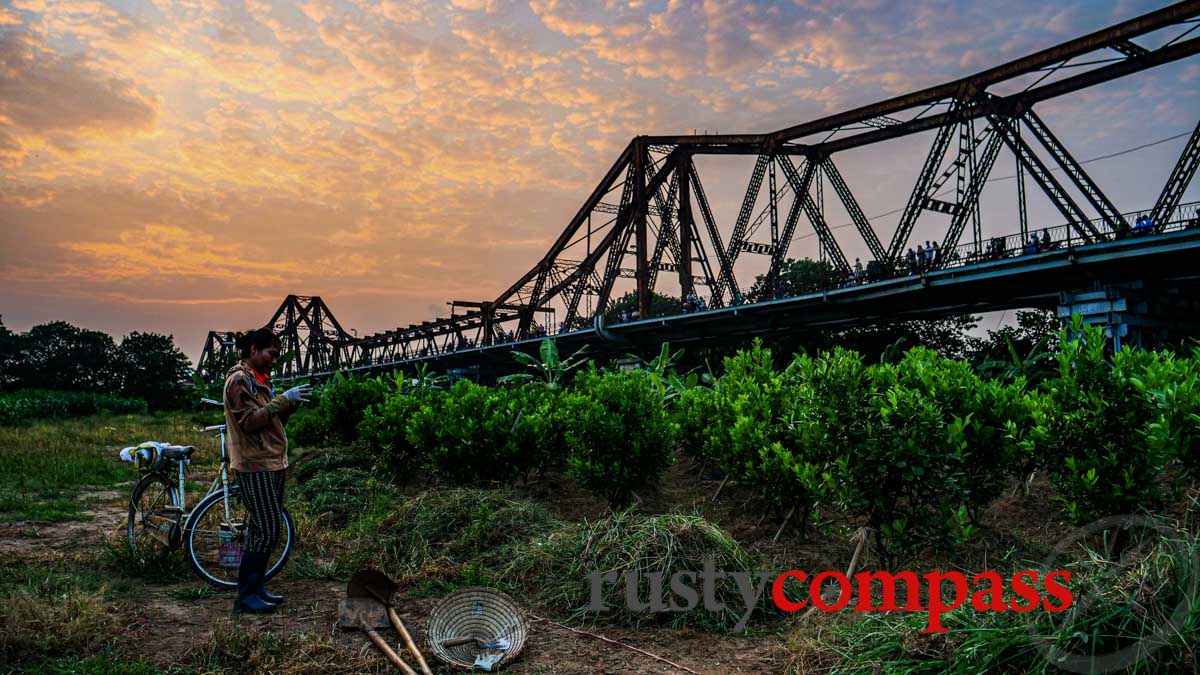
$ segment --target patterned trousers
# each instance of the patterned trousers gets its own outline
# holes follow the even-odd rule
[[[283,512],[286,469],[276,471],[238,472],[241,499],[248,512],[249,524],[245,549],[269,556],[279,543],[283,533]]]

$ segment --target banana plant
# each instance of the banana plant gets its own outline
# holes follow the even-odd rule
[[[586,345],[566,359],[561,359],[554,339],[545,339],[539,344],[539,358],[519,351],[512,351],[513,358],[530,372],[513,374],[499,378],[498,382],[505,384],[516,383],[520,384],[537,383],[554,388],[562,386],[574,370],[586,363]]]

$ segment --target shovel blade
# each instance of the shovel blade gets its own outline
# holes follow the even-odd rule
[[[371,628],[385,628],[390,626],[390,621],[383,605],[371,598],[344,598],[339,602],[338,611],[338,626],[347,629],[359,629],[364,626]]]
[[[384,604],[390,604],[397,587],[395,583],[384,573],[375,569],[363,569],[351,576],[347,586],[347,597],[372,598]]]

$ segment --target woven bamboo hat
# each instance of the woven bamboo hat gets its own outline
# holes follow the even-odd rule
[[[494,589],[481,587],[469,587],[457,590],[446,596],[432,610],[426,633],[431,651],[444,661],[454,666],[471,669],[480,655],[494,659],[493,671],[514,661],[525,644],[528,634],[528,621],[524,613],[514,600],[507,595]],[[477,638],[470,643],[446,646],[444,642],[460,638]],[[507,642],[505,649],[480,648],[488,643]]]

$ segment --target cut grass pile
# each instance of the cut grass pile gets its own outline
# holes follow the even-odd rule
[[[362,515],[365,511],[382,502],[389,502],[390,485],[379,483],[373,471],[373,459],[366,453],[350,448],[302,449],[291,459],[292,493],[309,515],[318,516],[328,524],[341,526]]]
[[[93,417],[65,420],[38,420],[19,426],[0,426],[0,521],[28,520],[54,522],[66,520],[88,520],[87,504],[79,498],[84,489],[131,488],[137,474],[131,466],[119,460],[119,448],[149,440],[195,445],[198,449],[193,469],[214,463],[219,456],[219,446],[215,439],[199,430],[183,413],[167,415],[140,415]]]
[[[561,526],[544,507],[530,501],[514,498],[502,492],[474,489],[430,490],[395,505],[378,526],[378,549],[387,566],[402,572],[411,572],[428,566],[451,567],[471,563],[500,573],[514,557],[534,539]]]
[[[509,577],[538,580],[531,588],[539,603],[570,614],[577,620],[591,621],[602,618],[633,626],[654,622],[666,622],[675,627],[689,627],[716,632],[726,632],[736,624],[745,604],[732,580],[717,581],[715,597],[725,605],[726,610],[709,613],[699,601],[692,610],[659,614],[631,611],[627,606],[627,573],[639,580],[636,594],[641,602],[648,602],[651,597],[651,575],[661,575],[663,594],[670,594],[670,579],[676,572],[701,573],[706,563],[723,572],[756,572],[756,561],[728,533],[699,515],[680,513],[653,515],[638,514],[628,511],[614,513],[597,521],[563,527],[525,546],[506,571]],[[618,575],[619,581],[604,584],[603,599],[608,611],[602,615],[589,613],[585,608],[591,600],[592,572]],[[699,592],[698,582],[694,576],[687,582]]]

